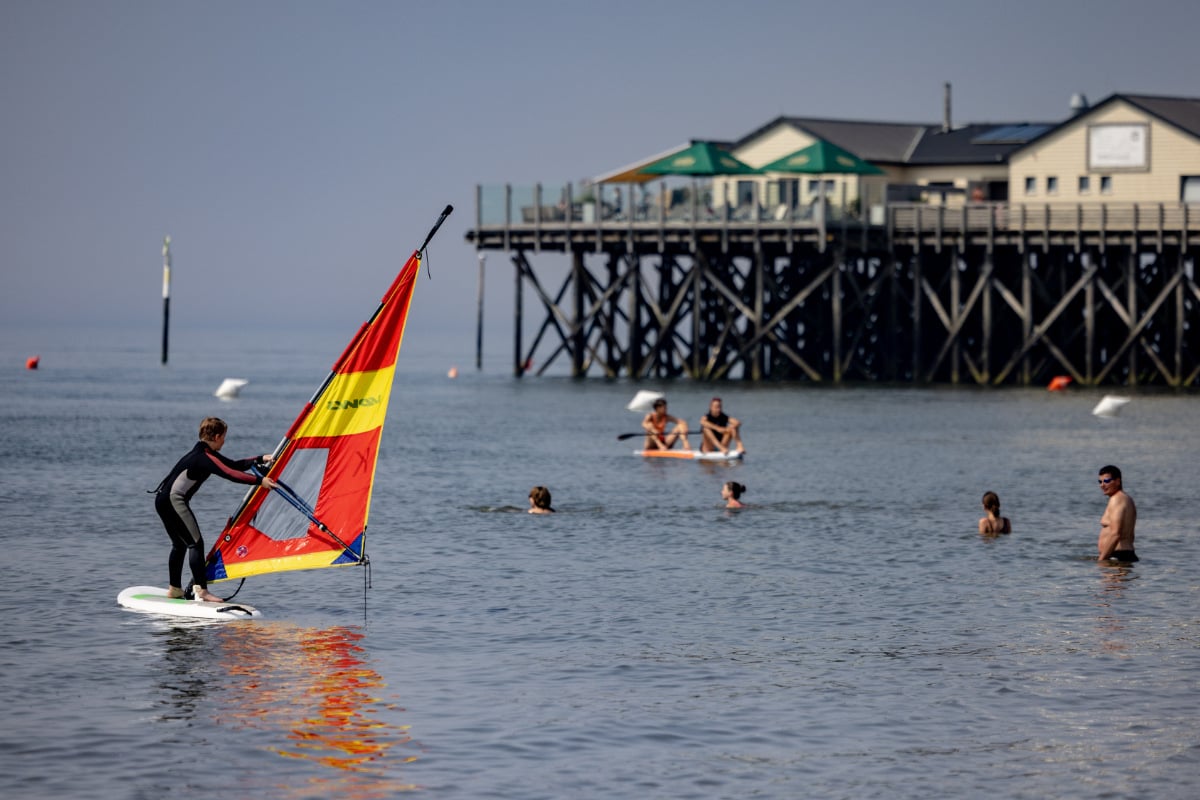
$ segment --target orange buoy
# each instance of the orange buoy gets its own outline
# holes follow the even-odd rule
[[[26,369],[33,370],[37,369],[39,365],[40,357],[35,355],[27,359],[25,363]]]
[[[1050,382],[1048,386],[1048,391],[1058,391],[1065,390],[1072,381],[1071,376],[1055,376]]]
[[[458,374],[457,366],[451,366],[447,374],[448,378],[453,379],[457,378]]]

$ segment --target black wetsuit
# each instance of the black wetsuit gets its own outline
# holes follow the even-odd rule
[[[246,472],[255,462],[255,458],[232,460],[211,449],[204,441],[198,441],[191,451],[180,460],[156,489],[155,507],[172,542],[169,564],[170,586],[181,587],[182,567],[186,556],[195,586],[206,587],[205,554],[201,532],[188,502],[209,475],[218,475],[231,481],[247,484],[261,484],[261,478]]]

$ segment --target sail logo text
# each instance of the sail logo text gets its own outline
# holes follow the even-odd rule
[[[346,400],[331,400],[327,402],[327,410],[332,411],[349,410],[361,408],[367,408],[378,405],[382,402],[382,396],[376,396]]]

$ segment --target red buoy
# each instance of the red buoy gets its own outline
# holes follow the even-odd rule
[[[28,358],[25,363],[26,368],[30,370],[34,370],[38,368],[40,357],[35,355],[35,356]]]
[[[1058,391],[1065,390],[1072,381],[1071,376],[1055,376],[1050,382],[1048,386],[1048,391]]]

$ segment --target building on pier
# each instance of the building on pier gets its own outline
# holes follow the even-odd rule
[[[509,252],[516,274],[514,373],[565,362],[574,376],[669,378],[1044,385],[1055,375],[1070,375],[1081,385],[1195,386],[1200,375],[1200,293],[1194,268],[1200,233],[1200,100],[1115,94],[1059,124],[1015,123],[981,126],[928,126],[782,118],[729,145],[732,154],[752,165],[766,164],[792,147],[821,137],[876,162],[886,175],[814,187],[792,175],[741,176],[700,184],[696,181],[478,188],[475,226],[466,237],[479,249]],[[526,338],[524,311],[527,288],[545,316],[531,340]],[[562,254],[562,267],[532,268],[536,254]],[[813,214],[807,193],[814,188],[830,200],[827,207]],[[891,161],[869,148],[893,148]]]

